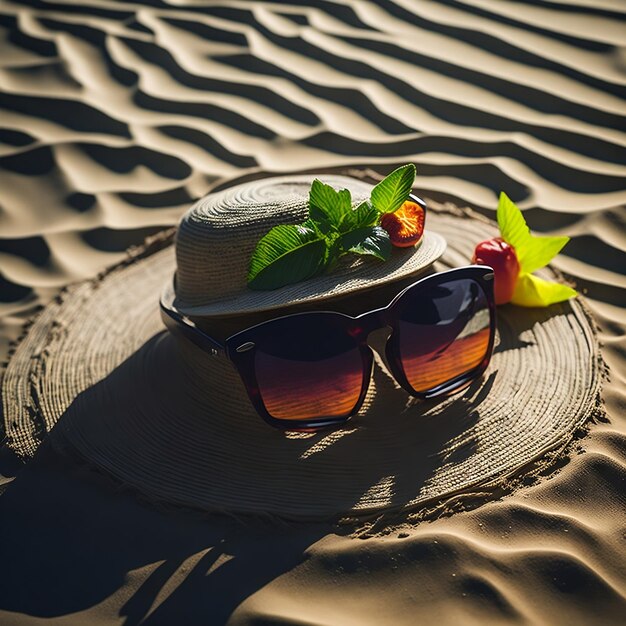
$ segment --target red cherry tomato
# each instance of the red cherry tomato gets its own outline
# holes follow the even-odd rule
[[[520,268],[515,249],[501,238],[497,237],[481,242],[476,246],[472,262],[478,264],[489,266],[493,268],[495,277],[494,283],[495,299],[496,304],[504,304],[509,302],[513,295]]]

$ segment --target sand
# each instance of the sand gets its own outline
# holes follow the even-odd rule
[[[396,528],[372,528],[365,538],[353,538],[351,529],[320,525],[271,525],[224,519],[200,520],[180,512],[156,510],[44,447],[25,468],[3,448],[0,459],[0,622],[4,624],[240,624],[620,624],[626,614],[626,437],[624,271],[626,267],[624,87],[626,80],[626,5],[618,0],[438,1],[268,3],[251,1],[142,3],[89,0],[83,3],[2,2],[0,10],[0,349],[2,360],[34,307],[49,300],[66,283],[89,277],[120,259],[128,246],[176,221],[192,202],[226,178],[257,171],[283,172],[320,167],[417,163],[420,194],[469,206],[492,218],[500,189],[517,201],[535,231],[574,237],[554,265],[576,281],[596,319],[610,376],[604,388],[605,416],[546,472],[512,494],[471,510]]]

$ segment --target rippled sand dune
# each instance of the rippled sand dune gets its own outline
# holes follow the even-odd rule
[[[417,606],[425,623],[617,624],[626,613],[626,432],[624,288],[626,284],[626,4],[621,0],[421,0],[256,2],[247,0],[157,2],[6,0],[0,3],[0,316],[0,357],[19,332],[23,319],[67,283],[92,276],[123,257],[125,248],[176,221],[191,203],[224,180],[252,172],[281,172],[356,165],[386,167],[411,161],[418,166],[417,190],[425,197],[468,205],[493,218],[500,189],[519,203],[534,231],[573,236],[555,263],[585,293],[601,329],[603,355],[612,372],[605,394],[608,421],[596,425],[558,474],[499,502],[447,518],[363,543],[333,535],[318,537],[308,529],[282,531],[268,545],[285,550],[285,562],[268,566],[265,550],[254,547],[248,567],[257,572],[260,592],[222,596],[233,622],[343,624],[418,623]],[[59,603],[44,591],[37,617],[73,614],[76,625],[101,616],[100,610],[154,619],[153,623],[173,623],[173,606],[192,610],[202,588],[169,582],[168,592],[127,608],[127,596],[144,588],[178,540],[162,530],[157,533],[162,550],[146,548],[137,562],[122,562],[98,596]],[[37,507],[54,507],[55,479],[32,476],[33,492],[42,491],[30,506],[18,502],[4,532],[28,535],[35,546],[54,539],[37,527]],[[28,598],[18,595],[19,581],[11,581],[0,606],[3,623],[28,623],[16,614],[29,612]],[[201,573],[203,543],[189,542],[184,558],[165,571]],[[138,528],[147,512],[128,500],[119,505]],[[83,523],[82,513],[64,492],[55,495]],[[201,533],[197,524],[178,522],[181,532]],[[107,504],[83,494],[96,511]],[[306,596],[290,594],[295,584],[307,589]],[[38,576],[55,575],[45,564]]]

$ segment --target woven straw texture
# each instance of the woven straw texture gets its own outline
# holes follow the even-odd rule
[[[412,248],[394,248],[391,259],[384,263],[372,258],[346,255],[330,273],[273,291],[253,291],[247,288],[246,281],[250,258],[257,243],[272,227],[281,224],[299,224],[308,217],[308,194],[314,174],[268,178],[245,183],[208,195],[196,203],[183,217],[176,238],[177,280],[176,299],[170,290],[164,297],[177,309],[186,315],[207,316],[242,313],[278,308],[286,304],[327,298],[392,281],[432,264],[445,250],[445,240],[427,229],[420,244]],[[369,196],[372,185],[349,177],[334,175],[321,175],[322,180],[338,189],[351,189],[354,208]]]
[[[540,311],[501,306],[498,320],[499,342],[486,377],[463,393],[438,402],[417,403],[395,384],[378,360],[364,407],[346,428],[333,432],[289,437],[267,426],[250,407],[239,379],[229,361],[204,356],[194,347],[178,343],[162,329],[157,312],[158,293],[174,269],[174,252],[165,239],[152,247],[161,249],[115,270],[98,281],[78,285],[42,312],[18,347],[4,375],[3,392],[5,427],[11,446],[22,455],[31,457],[44,434],[57,424],[49,439],[77,451],[85,460],[156,501],[234,513],[271,514],[297,519],[322,519],[403,508],[415,510],[468,489],[499,484],[503,477],[519,472],[550,449],[563,445],[592,412],[600,381],[595,335],[577,300]],[[438,268],[468,264],[474,243],[496,233],[492,225],[443,211],[430,213],[430,227],[445,236],[449,247]]]

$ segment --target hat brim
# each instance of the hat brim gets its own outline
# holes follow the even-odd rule
[[[274,290],[266,291],[247,290],[235,297],[197,306],[188,305],[176,296],[173,280],[167,282],[162,293],[162,299],[169,307],[184,315],[192,317],[206,317],[244,314],[277,309],[288,306],[310,302],[314,303],[387,284],[418,273],[428,268],[446,251],[446,240],[439,234],[426,230],[420,242],[408,254],[406,249],[393,250],[391,258],[384,262],[373,258],[361,258],[349,264],[340,262],[332,273],[322,275]]]
[[[344,429],[291,437],[267,426],[253,411],[230,361],[203,357],[164,332],[158,314],[158,290],[174,270],[173,248],[165,239],[98,280],[76,286],[42,312],[15,351],[1,383],[8,443],[22,456],[32,456],[44,435],[55,426],[49,441],[76,452],[84,460],[155,501],[188,506],[202,510],[278,516],[295,519],[325,519],[376,513],[396,509],[414,510],[461,493],[497,486],[551,449],[565,444],[580,424],[593,413],[601,379],[595,335],[580,303],[574,300],[545,309],[499,308],[499,342],[486,376],[462,393],[439,402],[416,402],[400,389],[378,359],[364,407]],[[498,232],[486,223],[443,210],[431,212],[431,227],[446,237],[449,246],[439,267],[467,265],[475,242]]]

